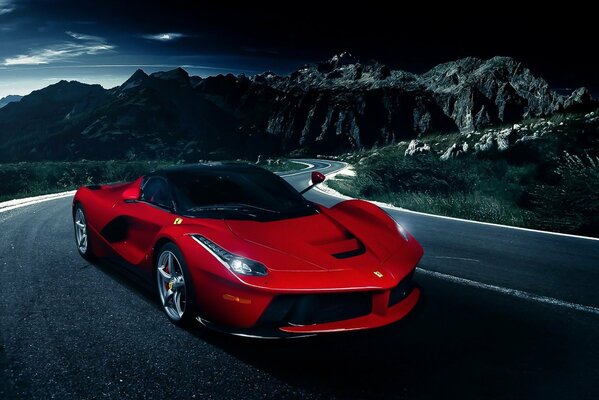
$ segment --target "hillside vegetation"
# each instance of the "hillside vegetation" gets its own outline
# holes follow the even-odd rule
[[[0,164],[0,201],[72,190],[84,185],[131,181],[158,168],[162,168],[181,163],[181,161],[170,160],[162,161],[114,161],[55,162],[45,162]],[[256,164],[272,171],[290,171],[300,169],[306,166],[284,159],[265,159]]]
[[[330,187],[348,195],[381,201],[412,210],[461,218],[569,233],[599,236],[599,111],[583,114],[559,114],[547,119],[532,119],[519,124],[475,132],[438,135],[424,135],[418,140],[361,152],[345,154],[339,158],[352,164],[356,177],[342,176],[329,182]]]

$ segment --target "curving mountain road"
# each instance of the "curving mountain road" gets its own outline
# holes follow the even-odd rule
[[[151,290],[137,284],[135,278],[111,265],[85,263],[75,249],[70,214],[70,196],[0,213],[0,399],[164,398],[396,398],[400,399],[459,398],[597,399],[599,390],[599,241],[534,232],[453,220],[395,210],[387,211],[415,235],[426,250],[416,277],[426,296],[414,314],[399,323],[379,330],[284,341],[259,341],[220,335],[200,328],[190,332],[169,324]],[[285,177],[297,188],[305,187],[313,168],[329,173],[342,168],[341,163],[308,160],[314,167]],[[340,201],[313,189],[306,197],[329,206]]]

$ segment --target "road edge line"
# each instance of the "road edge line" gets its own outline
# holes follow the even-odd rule
[[[68,197],[75,194],[76,190],[71,190],[71,191],[49,194],[42,195],[19,199],[15,199],[7,201],[0,203],[0,213],[35,204],[61,198]]]
[[[306,165],[306,167],[301,169],[302,170],[287,173],[283,172],[280,173],[279,176],[284,177],[292,176],[301,174],[307,172],[306,170],[308,170],[312,168],[314,168],[314,164],[312,164],[305,162],[293,160],[289,160],[291,161],[300,164]]]
[[[523,300],[556,306],[573,310],[583,312],[599,315],[599,308],[591,306],[570,302],[515,289],[508,288],[484,283],[465,278],[417,267],[416,272],[424,275],[458,284],[475,287],[474,288],[488,290],[518,298]]]

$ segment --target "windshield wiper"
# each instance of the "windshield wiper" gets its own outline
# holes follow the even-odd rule
[[[246,211],[249,209],[253,209],[273,213],[281,213],[278,211],[265,208],[248,204],[240,203],[236,203],[234,204],[220,204],[222,205],[217,204],[208,206],[193,207],[188,210],[193,212],[198,211],[224,211],[228,210],[239,211]]]
[[[240,206],[240,208],[249,208],[263,211],[272,213],[276,213],[278,214],[281,212],[279,211],[270,209],[257,206],[243,203],[236,203],[235,206]]]

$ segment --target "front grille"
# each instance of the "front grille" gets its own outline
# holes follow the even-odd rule
[[[405,277],[400,283],[391,290],[388,305],[390,307],[400,302],[411,293],[413,286],[413,282],[412,278],[413,278],[414,271],[413,271]]]
[[[299,295],[281,295],[276,297],[269,306],[262,316],[260,322],[266,324],[281,324],[304,325],[316,324],[349,319],[358,317],[370,314],[372,309],[372,292],[355,292],[353,293],[315,294]]]

